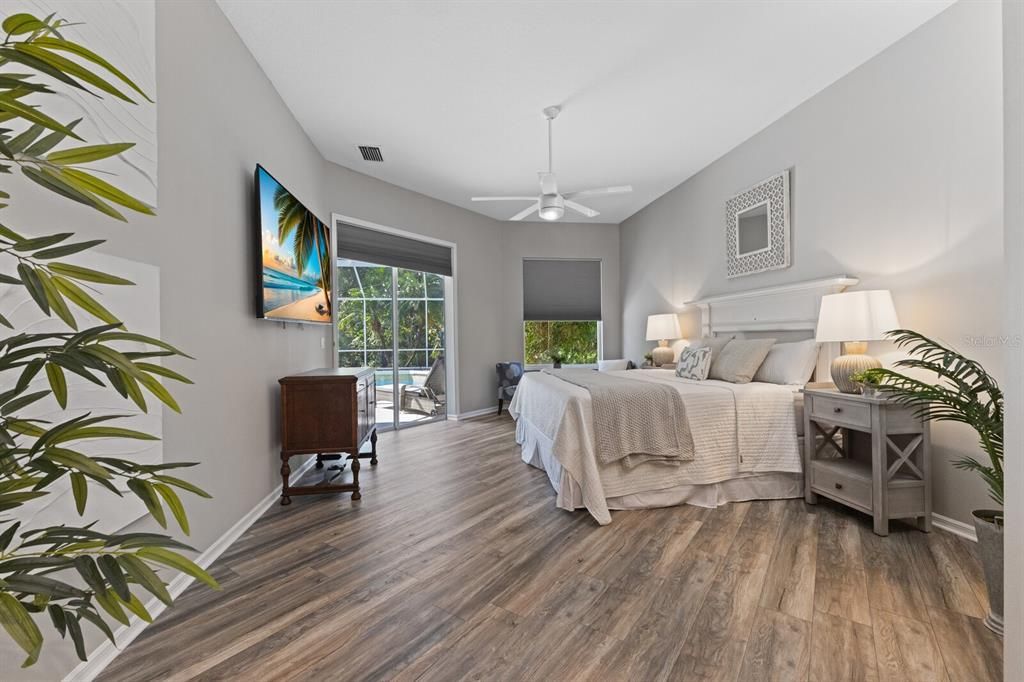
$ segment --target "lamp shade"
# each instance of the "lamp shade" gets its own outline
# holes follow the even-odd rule
[[[825,295],[821,300],[816,336],[817,342],[844,342],[882,340],[886,331],[901,328],[889,290],[867,290]]]
[[[647,321],[646,340],[650,341],[661,340],[681,338],[681,332],[677,314],[673,313],[666,314],[657,314],[648,316]]]

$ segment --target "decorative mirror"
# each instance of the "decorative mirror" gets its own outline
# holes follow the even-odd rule
[[[726,205],[726,236],[727,276],[731,278],[777,269],[787,268],[790,264],[789,171],[785,170],[730,198]]]

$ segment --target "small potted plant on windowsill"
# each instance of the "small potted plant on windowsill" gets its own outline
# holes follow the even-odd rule
[[[938,376],[935,383],[907,376],[891,369],[879,368],[866,370],[862,374],[877,386],[880,392],[902,404],[916,408],[919,414],[928,420],[958,422],[972,427],[978,435],[980,446],[989,459],[988,465],[967,454],[953,462],[958,469],[976,472],[988,484],[990,497],[1000,509],[983,509],[973,511],[979,557],[983,566],[991,610],[984,624],[1002,637],[1003,631],[1003,576],[1004,478],[1003,474],[1004,430],[1003,394],[997,383],[980,364],[920,334],[907,330],[894,330],[886,333],[901,348],[907,348],[911,357],[896,363],[896,367],[928,371]]]
[[[561,369],[562,363],[565,359],[565,355],[560,351],[550,351],[549,356],[555,369]]]

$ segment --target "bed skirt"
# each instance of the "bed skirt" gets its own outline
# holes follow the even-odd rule
[[[771,472],[758,474],[747,474],[715,483],[678,485],[666,488],[607,498],[608,509],[627,510],[666,507],[687,504],[708,508],[714,508],[728,503],[755,500],[800,498],[804,493],[802,473]],[[524,462],[544,471],[556,493],[556,507],[570,511],[585,508],[580,485],[566,474],[554,454],[551,440],[521,417],[516,424],[516,438],[521,447],[521,457]]]

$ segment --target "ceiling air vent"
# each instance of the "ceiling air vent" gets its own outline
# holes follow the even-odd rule
[[[380,148],[375,146],[364,146],[360,145],[359,150],[364,161],[383,162],[383,159]]]

